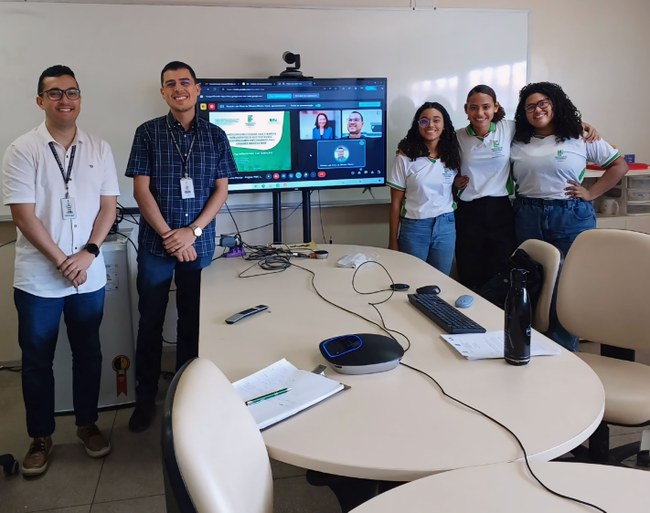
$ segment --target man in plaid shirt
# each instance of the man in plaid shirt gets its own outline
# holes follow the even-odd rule
[[[176,369],[198,353],[199,307],[201,270],[211,262],[215,248],[215,218],[227,198],[228,178],[236,172],[236,167],[225,132],[196,115],[196,104],[200,89],[193,69],[183,62],[173,61],[166,65],[161,72],[161,95],[171,109],[167,115],[147,122],[137,127],[125,176],[134,177],[134,195],[140,210],[140,220],[137,282],[140,317],[136,353],[136,407],[129,421],[130,431],[142,432],[150,426],[155,415],[155,401],[161,367],[162,333],[171,280],[175,280],[178,318],[177,331]]]

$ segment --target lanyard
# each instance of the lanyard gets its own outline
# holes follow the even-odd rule
[[[188,172],[188,166],[187,166],[190,155],[191,154],[196,137],[196,129],[193,133],[191,141],[188,149],[187,154],[184,155],[181,150],[179,143],[177,141],[169,122],[167,122],[167,127],[169,131],[170,136],[178,154],[182,162],[183,169],[183,173],[187,179],[189,177]]]
[[[64,169],[56,150],[53,142],[49,142],[49,146],[54,157],[58,165],[59,169],[65,185],[66,193],[66,198],[70,197],[69,196],[69,191],[68,184],[71,178],[71,174],[75,155],[76,151],[76,145],[73,145],[70,152],[70,156],[67,170],[67,174]]]

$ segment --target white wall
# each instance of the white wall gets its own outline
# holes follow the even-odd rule
[[[420,7],[492,9],[528,9],[530,13],[528,74],[530,81],[550,80],[561,84],[581,111],[585,119],[596,126],[604,138],[619,147],[623,153],[636,153],[637,161],[650,162],[650,146],[645,128],[646,120],[650,118],[649,97],[645,93],[650,83],[650,61],[646,55],[650,45],[650,10],[647,0],[592,0],[588,1],[564,0],[447,0],[413,1],[401,0],[320,0],[318,6],[404,7],[413,3]],[[380,206],[324,209],[326,239],[333,234],[334,242],[348,242],[384,246],[387,241],[387,210]],[[458,39],[451,41],[436,41],[436,34],[423,34],[423,43],[432,44],[437,52],[453,52],[454,45],[463,45],[463,26],[458,26]],[[240,229],[270,222],[270,213],[266,211],[253,214],[235,213]],[[17,352],[15,338],[4,329],[5,336],[0,339],[0,361],[13,360]],[[300,213],[296,212],[285,224],[286,241],[301,241]],[[196,0],[195,4],[268,5],[264,0],[222,1]],[[249,233],[251,243],[269,242],[271,238],[270,228]],[[143,37],[156,37],[165,45],[165,38],[152,27],[143,27]],[[318,213],[312,212],[314,239],[321,241]],[[485,45],[476,48],[476,52],[489,52],[490,26],[485,26]],[[294,5],[309,4],[306,0],[280,0],[274,4]],[[0,324],[4,327],[13,312],[0,312]],[[229,222],[223,215],[218,219],[224,231],[230,231]],[[52,42],[52,36],[45,33],[43,40],[45,49]],[[0,264],[3,275],[10,270],[5,258]],[[125,85],[116,72],[116,85]],[[167,3],[192,4],[178,0]],[[5,296],[11,292],[3,289],[0,293]],[[435,68],[430,73],[435,78]]]

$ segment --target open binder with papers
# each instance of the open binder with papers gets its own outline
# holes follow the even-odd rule
[[[345,385],[322,375],[297,368],[285,359],[283,359],[232,384],[251,412],[260,430],[269,427],[310,407],[345,389]]]
[[[441,334],[441,337],[459,352],[463,356],[469,360],[504,358],[504,330],[498,330],[485,333],[457,334]],[[531,338],[531,356],[554,355],[560,355],[560,346],[551,340],[533,331]]]

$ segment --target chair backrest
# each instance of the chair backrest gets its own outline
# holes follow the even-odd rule
[[[562,260],[562,256],[559,250],[551,244],[541,240],[533,239],[529,239],[520,244],[519,249],[523,249],[529,256],[543,267],[544,273],[544,278],[542,286],[533,315],[533,327],[538,331],[545,333],[549,328],[549,324],[552,300],[558,278],[558,274]]]
[[[557,309],[559,320],[568,331],[582,339],[635,350],[647,350],[650,346],[650,235],[626,230],[604,229],[593,229],[582,233],[577,237],[566,256],[558,286]]]
[[[168,510],[184,513],[271,513],[273,505],[273,485],[270,463],[260,431],[241,398],[217,366],[207,359],[197,358],[186,363],[176,374],[170,385],[165,402],[162,431],[163,461]]]

